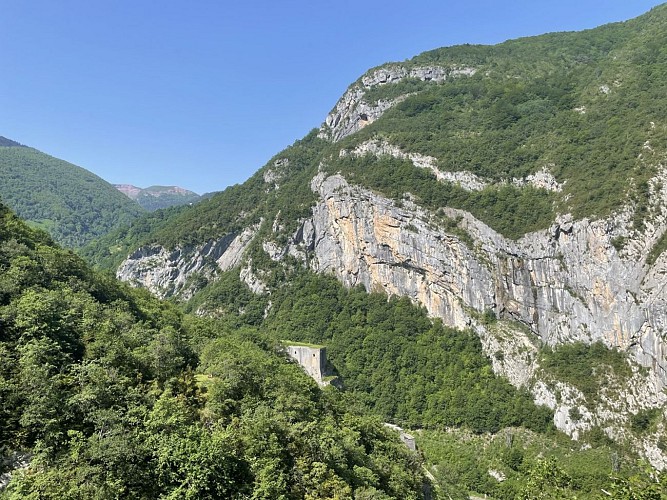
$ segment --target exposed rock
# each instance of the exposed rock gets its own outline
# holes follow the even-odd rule
[[[194,203],[200,200],[201,196],[194,192],[177,186],[151,186],[147,188],[141,188],[128,184],[114,184],[114,187],[131,199],[135,201],[144,208],[150,211],[168,207]]]
[[[142,286],[161,298],[177,296],[184,300],[189,299],[198,289],[196,282],[191,281],[196,274],[210,280],[218,269],[224,271],[240,265],[244,253],[260,225],[256,225],[247,228],[239,234],[231,233],[217,240],[208,242],[193,249],[177,248],[170,250],[158,245],[142,247],[129,256],[119,267],[116,273],[118,278],[135,286]]]
[[[252,291],[256,294],[262,295],[267,293],[268,289],[267,285],[253,272],[252,265],[252,261],[249,261],[245,267],[241,269],[239,276],[240,278],[249,288]]]
[[[272,168],[267,168],[263,174],[263,178],[266,184],[273,185],[273,189],[279,189],[279,182],[284,176],[286,172],[289,167],[289,158],[283,158],[275,160]]]
[[[357,131],[376,120],[386,111],[405,98],[404,96],[391,100],[379,100],[374,103],[365,102],[364,98],[366,90],[377,86],[397,83],[406,78],[415,78],[422,81],[441,82],[449,78],[463,76],[472,76],[476,70],[468,67],[446,67],[435,66],[408,68],[404,66],[395,64],[376,69],[363,76],[360,83],[355,84],[349,88],[326,119],[320,130],[319,137],[335,142]]]
[[[367,289],[382,289],[391,295],[406,295],[425,305],[431,314],[454,326],[463,327],[470,325],[469,309],[482,312],[491,308],[498,317],[520,321],[549,344],[578,340],[588,342],[600,340],[611,346],[641,350],[636,341],[662,326],[665,297],[665,290],[644,289],[642,282],[647,273],[643,262],[634,255],[622,258],[611,243],[619,220],[573,221],[567,217],[560,218],[550,229],[529,234],[518,241],[508,240],[466,212],[449,208],[443,212],[450,217],[461,220],[460,224],[477,243],[474,251],[456,236],[444,234],[433,215],[415,205],[399,208],[390,200],[364,189],[351,186],[339,175],[327,177],[321,174],[313,182],[313,188],[320,194],[320,201],[313,209],[311,241],[293,241],[313,248],[314,258],[310,263],[316,271],[335,273],[347,285],[363,284]],[[635,299],[649,293],[654,300],[649,303]],[[654,356],[655,362],[663,366],[663,356]]]
[[[327,117],[318,135],[321,138],[328,139],[336,142],[349,135],[359,130],[378,119],[386,111],[398,103],[404,100],[405,96],[390,100],[379,100],[373,104],[369,104],[363,101],[363,97],[365,93],[363,89],[357,87],[348,90],[337,104],[335,109]]]
[[[415,167],[431,170],[439,181],[448,182],[459,185],[462,188],[469,191],[476,191],[484,189],[489,183],[470,172],[466,171],[448,172],[450,171],[441,171],[437,166],[437,159],[431,156],[424,155],[417,153],[407,153],[402,151],[396,146],[391,145],[387,141],[371,140],[360,144],[350,151],[344,150],[339,151],[341,156],[350,155],[358,157],[368,154],[379,156],[387,155],[399,159],[405,159],[411,161]]]
[[[493,469],[489,469],[488,472],[489,475],[499,482],[502,482],[506,480],[506,475],[501,471]]]
[[[541,170],[524,178],[519,179],[515,178],[512,181],[514,185],[521,187],[521,186],[530,185],[536,188],[554,192],[561,192],[563,188],[562,184],[558,183],[554,176],[551,173],[548,166],[544,166]]]
[[[0,464],[1,466],[0,471],[5,470],[9,471],[0,474],[0,492],[2,492],[8,485],[12,477],[17,471],[26,470],[29,466],[32,459],[32,454],[17,452],[13,452],[5,457],[0,457]]]
[[[468,171],[443,171],[437,167],[438,158],[418,153],[408,153],[384,140],[376,140],[364,141],[351,150],[342,149],[339,154],[343,156],[351,155],[357,157],[369,154],[376,156],[390,156],[394,158],[408,160],[416,167],[431,170],[439,181],[455,184],[468,191],[479,191],[493,184],[490,180],[484,179]],[[549,166],[544,166],[541,170],[524,178],[513,178],[511,183],[518,187],[529,185],[539,189],[556,192],[561,192],[563,187],[549,171]]]
[[[575,221],[569,216],[560,217],[550,229],[526,235],[518,241],[508,240],[466,212],[452,209],[445,210],[475,241],[474,248],[438,227],[437,217],[409,202],[399,208],[390,200],[362,188],[349,185],[342,176],[319,174],[311,185],[320,197],[311,217],[293,236],[289,245],[312,248],[309,264],[314,271],[334,274],[348,286],[362,285],[368,290],[381,290],[390,295],[407,296],[426,307],[430,314],[455,327],[473,326],[479,334],[496,371],[505,375],[516,385],[528,385],[539,401],[555,409],[557,426],[575,438],[593,425],[607,424],[612,435],[629,413],[665,404],[664,388],[666,363],[661,333],[664,327],[667,298],[665,288],[647,287],[653,276],[646,268],[644,255],[664,230],[664,221],[655,221],[662,228],[646,235],[622,255],[611,244],[611,239],[623,233],[629,213],[624,212],[607,220]],[[537,340],[551,345],[575,341],[591,342],[599,340],[610,346],[626,350],[640,364],[648,368],[647,375],[638,378],[622,397],[617,394],[602,395],[607,407],[591,408],[576,389],[555,382],[550,386],[535,383]],[[505,331],[485,327],[474,316],[489,310],[502,320]],[[662,256],[652,269],[667,267],[667,256]],[[524,327],[510,327],[513,321]]]

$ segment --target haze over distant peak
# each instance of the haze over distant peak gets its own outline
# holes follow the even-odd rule
[[[154,185],[147,188],[140,188],[130,184],[115,184],[114,187],[147,210],[154,210],[194,203],[200,200],[201,196],[194,192],[178,186],[166,186]]]

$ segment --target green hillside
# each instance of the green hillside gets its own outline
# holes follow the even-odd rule
[[[113,269],[130,253],[145,244],[160,244],[182,256],[215,239],[257,227],[240,266],[221,272],[210,254],[200,272],[186,277],[197,286],[181,305],[188,314],[216,317],[224,329],[243,331],[274,342],[284,339],[326,345],[330,362],[344,383],[343,396],[349,407],[413,429],[442,498],[467,498],[472,495],[508,498],[660,498],[666,494],[664,478],[646,472],[629,440],[665,428],[660,407],[624,415],[624,434],[611,438],[600,423],[592,420],[574,442],[554,430],[552,412],[534,403],[526,388],[517,389],[496,374],[473,331],[448,328],[409,300],[342,286],[332,277],[315,274],[309,269],[310,247],[275,256],[312,213],[318,198],[310,184],[315,176],[341,174],[348,182],[366,189],[360,196],[371,200],[370,192],[393,198],[404,211],[423,216],[413,203],[437,216],[444,207],[463,209],[511,240],[553,224],[557,214],[571,213],[575,219],[606,217],[626,207],[633,216],[628,229],[635,236],[651,226],[655,175],[661,171],[667,150],[667,11],[667,4],[633,20],[578,33],[557,33],[511,41],[494,46],[457,46],[428,51],[407,62],[387,64],[365,74],[436,66],[467,71],[441,82],[404,77],[398,82],[364,87],[363,77],[351,86],[366,108],[393,101],[382,116],[336,142],[325,125],[279,153],[245,183],[231,187],[191,207],[158,211],[94,241],[83,250],[85,257],[104,269]],[[592,406],[610,381],[622,388],[636,369],[625,352],[596,343],[570,342],[550,349],[524,324],[490,310],[468,310],[471,325],[482,325],[489,333],[525,332],[540,368],[530,384],[541,378],[566,381]],[[432,170],[416,166],[407,154],[429,155],[440,173],[467,173],[484,186],[474,189],[438,179]],[[439,229],[452,234],[483,262],[483,247],[452,218]],[[397,147],[402,156],[383,153],[354,154],[356,147],[376,143]],[[553,178],[555,189],[529,183],[530,176],[544,171]],[[266,286],[266,294],[255,294],[249,289],[248,269]],[[567,411],[572,423],[583,418],[578,406]],[[489,354],[496,362],[505,359],[502,349]],[[391,264],[409,267],[413,262],[386,259]],[[523,266],[522,255],[512,261],[517,270]],[[659,437],[655,445],[664,452],[665,440]],[[354,228],[340,240],[358,237]]]
[[[370,498],[423,499],[420,463],[379,420],[351,407],[336,390],[323,391],[283,354],[280,345],[250,328],[236,329],[214,321],[185,316],[174,307],[91,271],[78,256],[54,246],[47,235],[22,223],[5,206],[0,204],[0,423],[0,474],[12,467],[10,458],[15,451],[31,457],[28,469],[16,471],[7,490],[0,489],[0,498],[304,498],[307,491],[315,498]]]
[[[108,183],[86,170],[28,147],[18,147],[16,143],[5,139],[0,146],[0,198],[23,218],[33,225],[49,232],[56,241],[71,248],[78,248],[92,239],[106,233],[115,226],[127,224],[141,214],[143,210]]]

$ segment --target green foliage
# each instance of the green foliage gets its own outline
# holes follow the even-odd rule
[[[619,380],[627,380],[632,374],[625,354],[617,350],[606,347],[603,343],[599,341],[589,345],[579,342],[561,345],[554,349],[544,348],[542,352],[541,366],[546,372],[554,375],[557,379],[568,383],[579,389],[590,403],[596,401],[601,388],[611,383],[617,384]],[[610,373],[616,377],[616,381],[609,378]]]
[[[661,416],[661,413],[659,409],[655,408],[656,409],[645,409],[640,411],[636,414],[632,415],[630,419],[631,427],[633,431],[640,433],[647,431]]]
[[[161,231],[172,219],[176,219],[180,213],[190,208],[189,206],[183,206],[159,210],[142,215],[127,225],[122,225],[110,231],[106,234],[90,242],[80,249],[78,253],[94,266],[99,269],[112,271],[133,251],[150,239],[150,233]]]
[[[606,496],[601,498],[611,498],[621,500],[661,500],[667,497],[667,480],[664,473],[659,473],[655,471],[649,466],[645,465],[629,477],[615,477],[612,484],[605,493]]]
[[[495,229],[511,238],[517,238],[528,232],[548,227],[554,216],[552,195],[544,190],[527,187],[520,188],[510,185],[503,185],[499,187],[488,187],[481,191],[469,192],[454,184],[438,182],[431,171],[414,167],[411,162],[390,157],[378,157],[371,155],[366,155],[360,158],[345,156],[331,162],[327,167],[330,173],[341,172],[350,182],[371,188],[397,200],[403,199],[408,192],[417,198],[418,203],[434,211],[444,207],[452,207],[466,210]],[[463,241],[469,241],[470,235],[466,236]],[[459,227],[458,232],[465,233]]]
[[[423,309],[414,305],[406,298],[388,298],[382,294],[368,294],[362,289],[347,290],[334,279],[303,272],[272,294],[272,308],[262,326],[275,337],[326,345],[328,358],[342,377],[346,390],[384,419],[413,427],[465,426],[477,432],[496,431],[507,426],[520,425],[543,431],[550,428],[551,412],[545,408],[536,407],[528,394],[516,390],[506,381],[494,375],[489,361],[483,354],[478,337],[474,334],[444,327],[441,322],[429,319]]]
[[[141,214],[143,210],[108,183],[86,170],[27,147],[0,147],[0,198],[21,216],[33,225],[49,232],[57,242],[72,248],[77,248],[117,226],[129,223]]]
[[[31,453],[29,468],[16,472],[2,498],[346,498],[377,493],[380,498],[422,499],[420,463],[377,418],[353,411],[337,390],[323,391],[294,364],[287,361],[281,348],[254,328],[235,328],[214,320],[185,316],[174,306],[91,271],[78,256],[55,247],[48,236],[25,225],[0,204],[0,464],[13,449]]]
[[[514,428],[504,430],[496,434],[473,435],[463,430],[450,429],[446,431],[423,430],[416,433],[418,446],[427,459],[427,466],[435,478],[435,484],[454,498],[467,498],[472,494],[500,499],[511,498],[564,498],[595,499],[604,498],[602,490],[610,491],[615,483],[626,480],[642,472],[642,468],[637,466],[637,457],[626,452],[614,445],[606,444],[583,449],[580,444],[561,434],[539,434],[523,429]],[[504,475],[504,481],[499,481],[490,475],[489,470]]]
[[[667,232],[660,237],[651,249],[648,255],[646,260],[648,265],[652,265],[656,262],[658,258],[667,248]]]

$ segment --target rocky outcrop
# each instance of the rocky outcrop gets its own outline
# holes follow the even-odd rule
[[[245,229],[240,234],[232,233],[219,239],[191,249],[178,247],[170,251],[163,246],[153,245],[139,248],[120,265],[116,273],[118,279],[128,282],[134,286],[140,286],[148,289],[155,295],[161,298],[177,296],[184,300],[189,299],[198,289],[197,277],[207,279],[212,278],[218,270],[224,271],[240,265],[244,253],[260,225],[256,225]]]
[[[436,177],[439,181],[453,183],[468,191],[478,191],[483,189],[490,183],[472,173],[467,171],[462,171],[452,172],[440,170],[437,165],[437,159],[431,156],[424,155],[417,153],[406,153],[396,146],[391,145],[387,141],[375,140],[370,140],[360,144],[350,151],[343,149],[339,152],[340,156],[351,155],[357,157],[369,154],[377,156],[390,156],[394,158],[408,160],[416,167],[430,170]]]
[[[515,385],[530,387],[539,402],[549,405],[556,412],[555,424],[575,438],[594,425],[602,425],[609,434],[619,433],[629,416],[643,408],[662,407],[667,401],[662,390],[667,380],[663,339],[667,294],[665,287],[656,287],[658,273],[667,267],[667,256],[661,256],[653,267],[646,266],[645,255],[664,230],[664,220],[655,219],[662,229],[646,232],[620,253],[612,243],[615,238],[627,234],[628,211],[606,220],[573,220],[567,216],[560,217],[550,229],[529,234],[517,241],[508,240],[466,212],[445,208],[445,216],[458,222],[459,229],[468,233],[470,240],[446,232],[440,218],[408,201],[399,207],[393,201],[359,187],[349,185],[342,176],[320,174],[311,182],[320,199],[286,248],[270,247],[274,258],[308,252],[312,270],[335,275],[348,286],[362,285],[368,290],[383,291],[390,295],[407,296],[426,307],[430,314],[455,327],[476,329],[497,373],[507,376]],[[537,356],[539,342],[551,345],[572,341],[598,342],[627,351],[634,360],[648,370],[635,370],[632,389],[604,396],[609,404],[593,406],[578,391],[555,380],[536,384],[540,374]],[[479,319],[486,311],[501,319],[504,330],[484,326]],[[661,465],[662,454],[651,461]]]
[[[519,187],[530,185],[536,188],[554,192],[561,192],[563,188],[562,184],[558,183],[554,176],[549,170],[549,166],[544,166],[542,169],[524,178],[513,178],[512,183]]]
[[[394,99],[378,100],[374,102],[367,102],[365,98],[366,90],[378,86],[397,83],[407,78],[412,78],[427,82],[442,82],[450,78],[472,75],[477,71],[473,68],[465,67],[451,67],[431,66],[407,68],[401,65],[390,65],[372,71],[362,77],[360,82],[350,87],[336,105],[334,109],[326,118],[324,123],[320,129],[319,137],[336,142],[375,121],[386,111],[404,99],[406,95]]]
[[[29,453],[13,452],[5,456],[0,456],[0,471],[8,471],[6,472],[0,473],[0,494],[8,486],[11,480],[12,476],[18,472],[27,470],[29,467],[33,456]]]
[[[416,167],[430,170],[439,181],[455,184],[467,191],[479,191],[495,183],[490,180],[484,179],[469,171],[447,171],[439,169],[437,158],[419,153],[408,153],[384,140],[375,140],[364,141],[350,150],[342,149],[339,153],[341,157],[349,155],[358,157],[370,154],[378,157],[386,156],[409,161]],[[518,187],[530,186],[548,191],[561,192],[563,187],[550,172],[549,167],[554,167],[545,165],[542,169],[524,178],[513,178],[511,183]],[[494,184],[507,184],[509,181],[502,181]]]
[[[471,311],[492,310],[498,317],[515,320],[526,325],[547,344],[581,340],[587,342],[602,340],[608,345],[637,351],[643,364],[665,369],[663,358],[653,347],[645,349],[647,337],[652,344],[662,329],[667,292],[646,286],[645,277],[652,284],[653,273],[646,270],[645,261],[633,254],[621,255],[611,242],[623,230],[623,219],[573,221],[567,216],[559,218],[550,229],[529,234],[517,241],[508,240],[466,212],[449,208],[443,211],[447,217],[458,220],[459,227],[467,232],[475,243],[474,247],[439,227],[438,217],[409,202],[400,208],[392,201],[362,188],[351,186],[339,175],[326,177],[320,173],[311,186],[319,193],[320,201],[314,208],[312,219],[306,223],[293,245],[312,248],[311,265],[315,271],[334,273],[348,286],[363,284],[368,290],[381,289],[391,295],[408,296],[426,306],[430,313],[455,327],[470,326]],[[654,360],[648,364],[645,353]],[[655,267],[665,266],[660,260]]]

